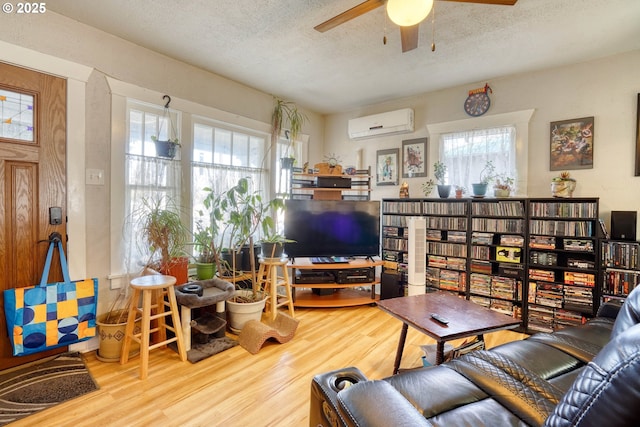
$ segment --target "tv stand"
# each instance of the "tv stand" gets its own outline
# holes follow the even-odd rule
[[[345,307],[372,304],[376,302],[375,285],[380,283],[379,275],[375,274],[373,280],[364,282],[350,283],[325,282],[321,281],[317,283],[296,283],[295,276],[295,270],[313,270],[331,273],[345,272],[345,270],[352,270],[356,273],[358,269],[376,268],[383,265],[383,261],[371,258],[363,259],[353,259],[346,263],[313,264],[309,258],[297,258],[287,266],[292,269],[290,277],[294,278],[291,283],[295,307]],[[322,295],[323,291],[334,291],[328,295]],[[370,290],[359,290],[363,287],[370,288]]]

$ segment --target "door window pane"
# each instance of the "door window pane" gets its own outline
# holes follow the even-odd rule
[[[26,94],[0,89],[0,137],[14,139],[24,141],[34,141],[34,97]]]

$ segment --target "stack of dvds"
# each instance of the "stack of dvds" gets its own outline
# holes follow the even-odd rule
[[[568,286],[564,285],[564,308],[567,309],[579,311],[591,312],[593,308],[593,294],[589,288],[574,286]]]
[[[497,298],[509,300],[513,300],[517,298],[516,291],[516,279],[504,277],[496,276],[491,277],[491,296]]]
[[[470,293],[478,295],[491,296],[491,276],[475,273],[470,274]]]

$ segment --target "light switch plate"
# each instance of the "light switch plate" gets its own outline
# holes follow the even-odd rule
[[[85,181],[87,185],[104,185],[104,170],[96,169],[86,169],[86,181]]]

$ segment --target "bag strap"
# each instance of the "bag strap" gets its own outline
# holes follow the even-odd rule
[[[54,248],[56,243],[59,251],[60,261],[63,277],[64,283],[71,283],[68,267],[67,261],[64,252],[62,244],[60,240],[50,242],[44,267],[43,272],[40,283],[40,286],[46,286],[48,280]]]

